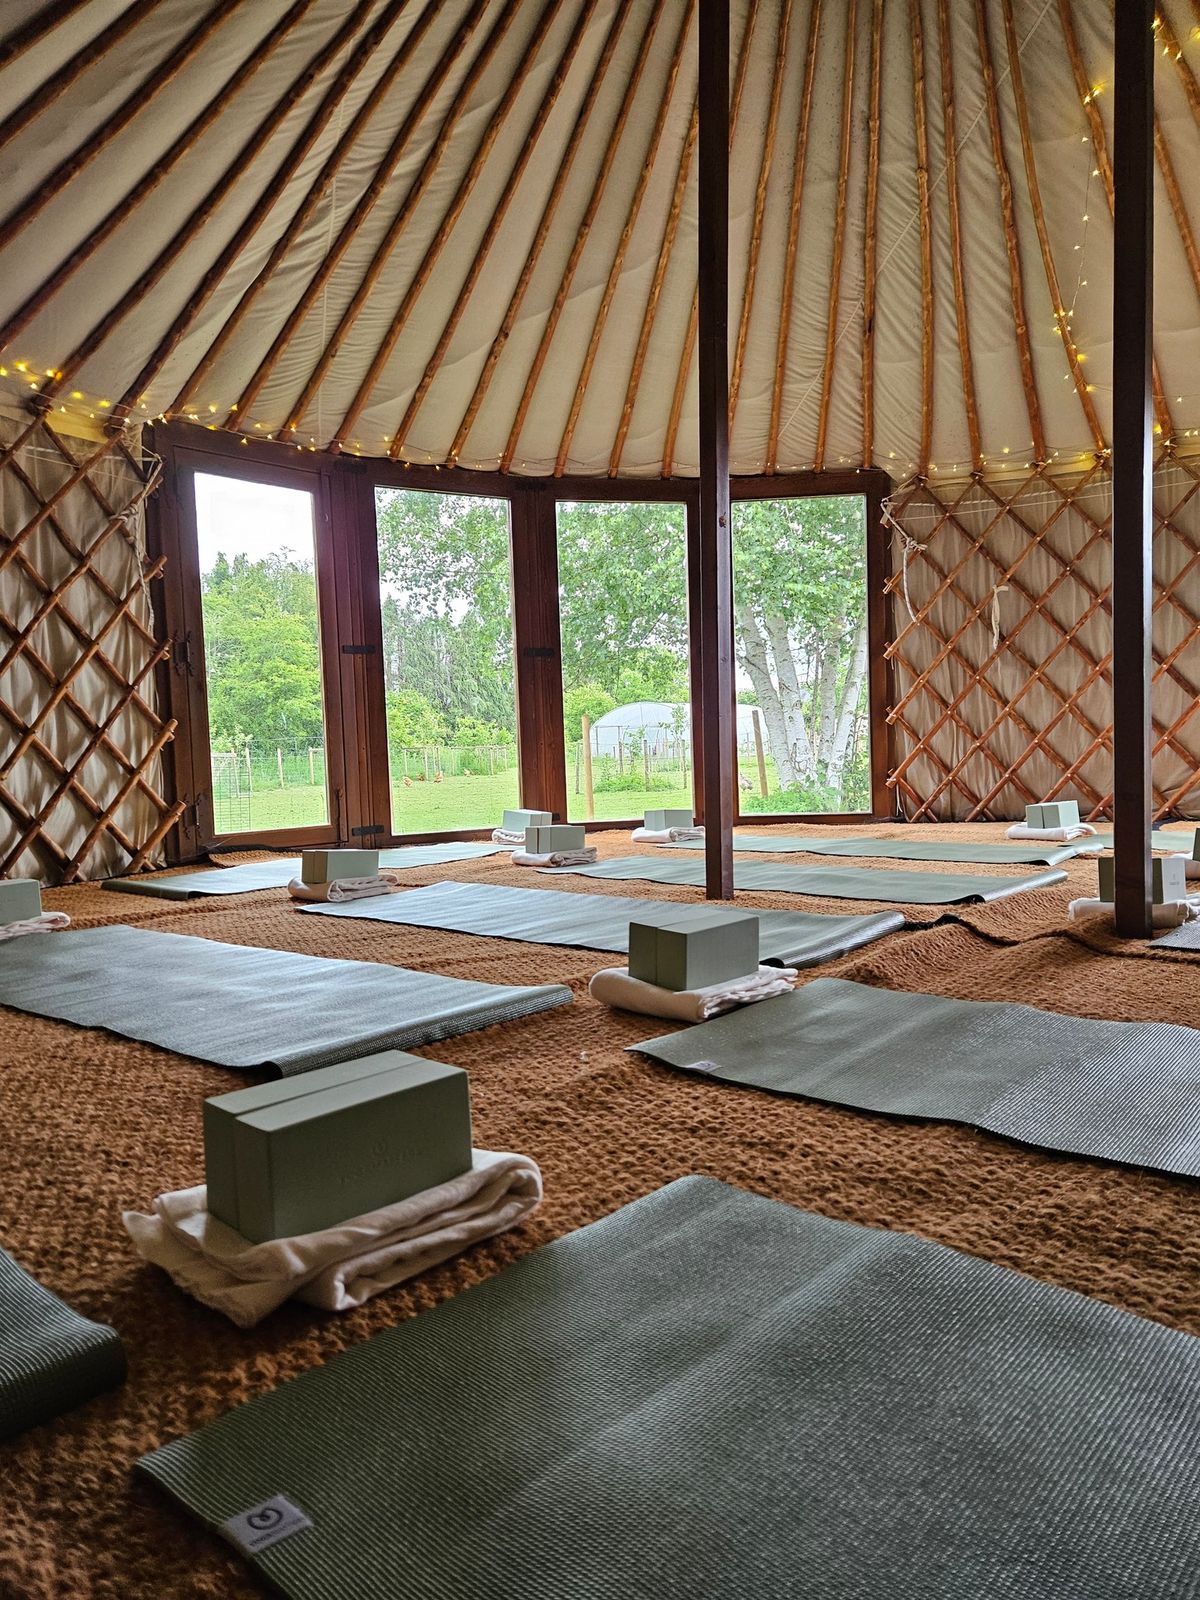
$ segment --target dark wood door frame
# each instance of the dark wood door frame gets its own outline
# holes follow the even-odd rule
[[[704,725],[699,638],[699,486],[696,479],[537,478],[338,456],[254,438],[241,445],[227,433],[182,423],[154,428],[148,442],[164,459],[163,487],[152,503],[148,529],[153,554],[167,554],[159,634],[174,641],[172,659],[161,669],[160,694],[180,728],[171,750],[175,795],[189,806],[168,847],[171,860],[193,860],[214,842],[200,601],[191,476],[197,469],[312,490],[317,507],[323,659],[331,665],[326,675],[327,760],[338,807],[328,828],[223,836],[218,843],[293,848],[306,842],[397,843],[406,840],[482,837],[489,830],[476,828],[399,835],[392,831],[383,676],[375,490],[377,486],[507,499],[510,506],[513,635],[521,803],[565,818],[568,806],[558,582],[556,508],[558,500],[682,503],[687,521],[687,589],[695,810],[703,818]],[[874,469],[733,478],[732,500],[855,494],[866,499],[869,666],[873,816],[889,816],[887,710],[891,690],[885,656],[888,543],[880,506],[892,487],[886,473]],[[863,814],[769,816],[770,821],[856,822]],[[627,827],[641,819],[621,818],[590,823],[597,830]]]

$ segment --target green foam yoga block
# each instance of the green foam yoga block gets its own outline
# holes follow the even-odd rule
[[[34,879],[0,879],[0,926],[41,916],[42,911],[40,882]]]
[[[1078,802],[1056,802],[1026,806],[1026,826],[1037,828],[1054,828],[1080,825],[1080,818]]]
[[[547,811],[533,810],[506,810],[503,814],[502,830],[506,832],[523,832],[532,827],[545,827],[553,824],[553,814]]]
[[[633,977],[675,992],[700,988],[756,972],[759,965],[759,917],[729,910],[700,907],[665,907],[660,914],[640,914],[629,926],[629,973]]]
[[[385,1052],[205,1101],[204,1120],[209,1211],[253,1243],[317,1231],[439,1185],[470,1169],[472,1163],[469,1079],[464,1070],[397,1051]]]
[[[675,828],[692,828],[694,824],[694,812],[683,809],[657,809],[644,812],[644,825],[647,830],[660,831]]]
[[[307,885],[317,886],[336,881],[377,875],[379,870],[379,849],[312,849],[301,852],[301,881]]]
[[[526,853],[534,855],[580,850],[585,847],[586,834],[584,825],[559,824],[548,826],[531,826],[526,829],[525,846]]]
[[[1186,862],[1180,857],[1167,856],[1152,858],[1153,880],[1152,896],[1155,904],[1181,900],[1187,896]],[[1099,899],[1112,902],[1115,898],[1115,857],[1107,856],[1098,859],[1099,887]]]

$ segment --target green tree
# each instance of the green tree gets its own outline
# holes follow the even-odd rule
[[[386,698],[389,743],[394,748],[443,743],[449,731],[439,710],[424,696],[413,690],[387,690]]]
[[[319,744],[323,738],[323,709],[315,580],[311,566],[284,552],[256,562],[239,554],[231,563],[222,554],[201,581],[210,728],[214,744],[231,747],[249,740],[265,749],[276,745]]]
[[[615,708],[617,701],[606,691],[592,683],[566,689],[564,693],[564,722],[566,736],[572,743],[582,738],[582,719],[585,714],[592,723],[606,712]]]

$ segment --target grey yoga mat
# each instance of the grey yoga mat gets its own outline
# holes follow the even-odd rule
[[[1151,832],[1151,846],[1152,850],[1191,853],[1197,826],[1193,824],[1185,828],[1168,830],[1156,829]],[[1097,834],[1091,843],[1107,850],[1113,848],[1113,836],[1111,832]]]
[[[62,934],[49,938],[16,940],[0,948],[0,1005],[88,1027],[97,1027],[204,1061],[238,1069],[273,1068],[285,1076],[388,1048],[406,1049],[570,1003],[572,991],[560,985],[520,987],[482,983],[366,962],[327,959],[114,925]]]
[[[290,1600],[495,1600],[784,1600],[1179,1600],[1194,1596],[1199,1557],[1200,1340],[916,1237],[830,1220],[699,1177],[685,1178],[539,1250],[486,1282],[384,1332],[141,1459],[139,1466],[212,1530],[221,1532]]]
[[[1172,1173],[1200,1176],[1200,1031],[1174,1024],[1094,1021],[1009,1003],[954,1000],[922,993],[898,992],[833,978],[814,981],[795,992],[630,1048],[666,1064],[697,1071],[726,1082],[875,1112],[964,1123],[1046,1149],[1146,1166]]]
[[[122,1383],[126,1375],[125,1351],[119,1336],[111,1327],[85,1319],[23,1270],[6,1252],[0,1249],[0,1439],[6,1439],[57,1416]]]
[[[1059,869],[1018,877],[894,871],[886,868],[812,867],[763,862],[735,862],[734,871],[735,889],[789,892],[817,896],[908,904],[941,904],[998,900],[1026,890],[1052,886],[1065,880],[1066,874]],[[704,886],[705,864],[699,860],[638,856],[601,861],[589,866],[539,869],[545,874],[572,873],[600,878]]]
[[[627,953],[630,921],[641,914],[662,912],[664,901],[452,882],[445,882],[390,895],[342,904],[315,904],[302,907],[308,913],[441,929],[523,941]],[[904,926],[900,913],[835,916],[759,910],[761,960],[785,965],[806,966],[830,960]]]
[[[815,854],[846,857],[889,858],[915,861],[1026,865],[1035,864],[1055,865],[1083,853],[1094,853],[1098,846],[1085,840],[1061,845],[1043,842],[1001,844],[915,838],[901,839],[875,839],[859,837],[838,837],[803,839],[796,837],[742,835],[734,834],[733,850],[754,853]],[[703,850],[704,841],[679,840],[662,845],[663,849],[686,850]]]
[[[284,887],[300,874],[300,857],[290,857],[167,876],[136,876],[106,880],[102,887],[114,891],[174,899],[245,893]],[[512,847],[486,842],[450,842],[436,844],[400,847],[380,851],[380,868],[397,870],[479,858],[503,852]]]

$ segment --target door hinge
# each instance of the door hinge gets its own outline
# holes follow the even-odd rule
[[[524,646],[521,653],[525,657],[551,659],[559,653],[552,647],[544,647]]]
[[[349,830],[351,837],[363,837],[384,832],[385,830],[382,824],[370,824],[353,828]]]
[[[376,650],[376,645],[367,643],[369,644],[342,644],[341,649],[342,653],[352,655],[367,655],[374,654]]]

